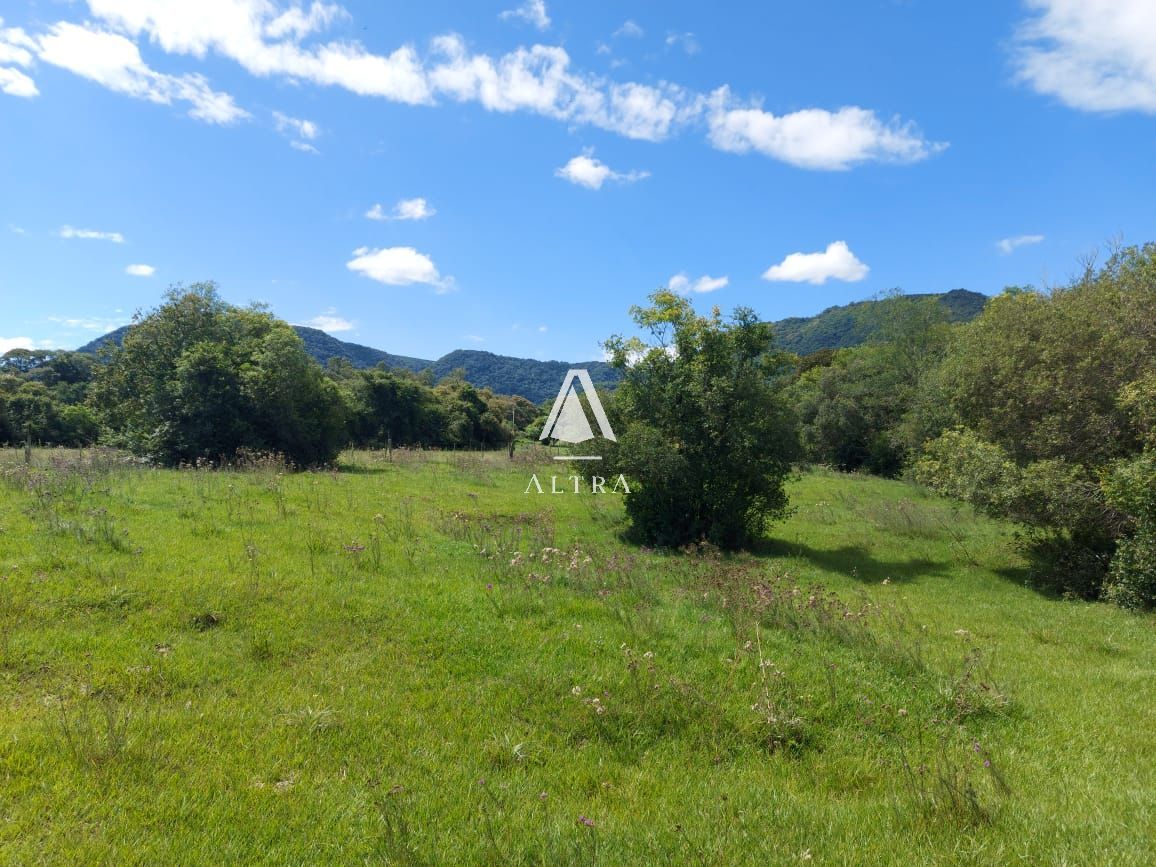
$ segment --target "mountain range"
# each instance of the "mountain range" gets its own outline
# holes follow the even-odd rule
[[[321,330],[304,326],[294,326],[310,354],[323,366],[332,358],[345,359],[355,367],[364,368],[379,365],[419,372],[429,369],[437,380],[458,369],[465,370],[465,379],[476,387],[487,387],[499,394],[519,394],[538,404],[553,397],[568,370],[573,367],[586,368],[596,386],[612,386],[619,378],[618,371],[602,360],[571,363],[511,357],[478,350],[455,350],[435,360],[396,355],[374,348],[341,340]],[[824,349],[848,348],[870,341],[878,331],[880,317],[870,315],[875,305],[892,303],[892,299],[862,301],[829,308],[812,317],[792,317],[774,323],[778,346],[803,356]],[[946,309],[950,321],[970,322],[983,308],[988,296],[963,289],[956,289],[946,293],[901,296],[905,298],[936,297]],[[120,344],[132,325],[116,329],[79,348],[78,352],[93,353],[105,343]]]

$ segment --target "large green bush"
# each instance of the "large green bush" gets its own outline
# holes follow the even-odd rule
[[[796,425],[782,392],[789,364],[787,355],[774,351],[771,325],[758,321],[750,310],[740,309],[726,322],[716,309],[709,318],[697,315],[686,299],[664,290],[651,295],[652,307],[632,308],[632,317],[654,342],[616,337],[606,343],[616,365],[625,372],[616,394],[614,416],[621,429],[618,447],[610,450],[608,466],[632,480],[626,506],[636,537],[649,544],[672,546],[705,540],[724,548],[736,548],[757,539],[768,521],[783,515],[788,506],[784,483],[797,452]]]
[[[1138,458],[1144,448],[1154,444],[1156,389],[1156,245],[1117,250],[1101,269],[1090,268],[1070,285],[1045,294],[1015,289],[992,301],[979,318],[959,331],[942,365],[924,379],[915,405],[926,417],[912,429],[934,429],[928,418],[959,426],[927,444],[916,475],[931,486],[1024,525],[1026,546],[1037,580],[1063,591],[1091,597],[1101,594],[1133,606],[1154,604],[1152,523],[1147,511],[1151,491],[1148,458]]]
[[[344,405],[335,384],[326,377],[290,327],[258,307],[236,308],[221,300],[213,283],[171,289],[163,305],[142,318],[98,370],[89,397],[112,441],[165,464],[230,459],[243,449],[279,452],[299,466],[331,462],[346,440]]]

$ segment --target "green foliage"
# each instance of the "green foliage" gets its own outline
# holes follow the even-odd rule
[[[345,440],[344,409],[335,385],[327,381],[290,327],[258,308],[236,309],[220,299],[213,283],[169,290],[165,304],[137,321],[119,349],[110,349],[108,361],[98,368],[89,399],[114,442],[165,464],[234,458],[241,449],[279,452],[300,466],[332,461]]]
[[[1027,550],[1036,562],[1034,572],[1055,588],[1094,597],[1107,588],[1109,597],[1133,606],[1152,604],[1152,558],[1144,504],[1132,493],[1143,489],[1132,480],[1146,478],[1146,462],[1131,462],[1153,438],[1156,397],[1156,332],[1151,325],[1156,302],[1156,245],[1116,250],[1101,269],[1090,268],[1069,286],[1044,294],[1015,289],[991,301],[983,315],[959,332],[941,367],[922,381],[917,413],[926,413],[916,428],[930,430],[929,417],[964,428],[932,441],[918,467],[919,476],[938,489],[1027,526]]]
[[[1109,505],[1127,517],[1129,527],[1119,542],[1111,564],[1106,589],[1106,597],[1128,608],[1156,608],[1156,452],[1147,451],[1133,459],[1116,462],[1103,478],[1104,495]]]
[[[92,372],[92,359],[76,353],[39,350],[13,349],[0,358],[0,442],[22,443],[30,436],[34,443],[67,446],[82,446],[94,443],[98,435],[98,425],[92,413],[79,404],[83,402]]]
[[[456,350],[436,360],[429,360],[392,354],[381,350],[340,340],[320,330],[303,326],[292,326],[303,341],[308,354],[325,367],[332,361],[339,363],[345,362],[355,369],[367,369],[382,366],[403,376],[407,373],[426,373],[426,384],[431,385],[461,369],[466,380],[478,389],[487,389],[500,394],[518,395],[536,403],[552,398],[569,368],[575,366],[587,369],[598,388],[612,388],[619,379],[619,372],[603,361],[589,361],[572,364],[558,361],[543,361],[505,356],[474,350]],[[129,325],[116,330],[80,348],[77,353],[95,354],[104,346],[120,346],[133,327]]]
[[[957,289],[944,294],[930,294],[898,296],[894,293],[878,299],[829,308],[813,317],[793,317],[773,323],[779,348],[804,356],[828,349],[843,349],[881,340],[882,329],[896,310],[913,301],[929,301],[941,311],[948,322],[967,322],[979,315],[988,299],[984,294]]]
[[[783,485],[797,451],[795,425],[783,395],[782,384],[789,364],[787,355],[774,351],[772,326],[758,321],[750,310],[738,309],[726,323],[716,309],[710,317],[697,316],[686,299],[665,290],[651,296],[652,307],[632,307],[632,317],[657,343],[648,346],[635,339],[612,338],[606,345],[625,375],[614,400],[615,412],[625,426],[618,448],[611,451],[609,466],[634,480],[625,506],[637,537],[650,544],[676,546],[704,539],[723,548],[737,548],[759,537],[767,521],[784,516],[788,507]]]
[[[938,364],[945,351],[950,330],[949,315],[937,297],[893,295],[860,312],[860,319],[871,326],[872,341],[863,347],[841,350],[826,360],[813,358],[800,365],[800,375],[791,388],[791,398],[798,408],[804,452],[809,460],[847,471],[863,470],[886,476],[897,475],[903,467],[911,441],[912,409],[921,379]]]

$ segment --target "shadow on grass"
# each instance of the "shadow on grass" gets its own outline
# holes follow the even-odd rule
[[[842,574],[860,581],[875,583],[887,579],[906,582],[917,578],[947,575],[951,564],[924,558],[905,560],[885,560],[874,557],[866,547],[857,545],[847,545],[832,549],[824,549],[777,539],[765,539],[751,550],[756,556],[772,558],[783,557],[798,557],[806,560],[819,569]]]

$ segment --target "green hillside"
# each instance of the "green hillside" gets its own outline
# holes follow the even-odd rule
[[[567,370],[575,366],[586,368],[597,386],[611,386],[619,380],[618,372],[603,361],[562,362],[513,357],[475,350],[456,350],[436,360],[396,355],[375,348],[340,340],[320,330],[303,326],[294,326],[312,356],[324,365],[332,358],[346,358],[354,367],[367,368],[383,363],[388,367],[418,372],[429,369],[438,380],[458,369],[463,369],[468,382],[479,388],[489,388],[499,394],[521,395],[536,403],[552,398]],[[925,294],[858,302],[829,308],[812,317],[792,317],[774,323],[779,344],[786,350],[805,355],[821,350],[851,347],[868,341],[877,331],[886,305],[900,303],[909,298],[930,297]],[[958,289],[938,296],[953,321],[970,321],[982,310],[988,296],[966,290]],[[105,343],[121,343],[130,326],[123,326],[79,348],[79,352],[92,353]]]
[[[867,342],[877,331],[887,306],[918,298],[938,297],[953,322],[967,322],[976,317],[982,310],[988,298],[983,294],[962,289],[956,289],[944,294],[927,293],[864,301],[829,308],[812,317],[792,317],[774,323],[777,340],[783,348],[801,355],[806,355],[825,349],[838,349],[852,347]]]

